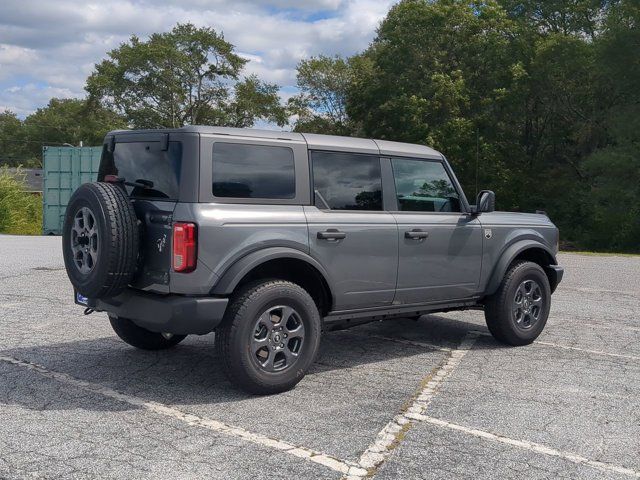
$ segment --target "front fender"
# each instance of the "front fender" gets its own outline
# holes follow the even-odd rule
[[[543,250],[548,256],[549,264],[554,266],[557,262],[555,256],[552,250],[544,244],[534,239],[524,239],[515,242],[504,249],[499,258],[493,270],[484,293],[486,295],[490,295],[496,292],[510,265],[517,256],[526,250],[531,249],[536,249]]]
[[[332,284],[331,279],[328,273],[321,264],[314,259],[309,255],[299,250],[287,247],[272,247],[252,252],[239,259],[234,263],[221,275],[220,279],[210,292],[216,295],[230,295],[245,276],[255,268],[264,263],[275,259],[284,258],[301,260],[313,266],[326,280],[330,289]]]

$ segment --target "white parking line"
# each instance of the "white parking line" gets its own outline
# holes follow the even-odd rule
[[[453,349],[428,342],[411,340],[374,334],[346,331],[343,332],[348,333],[391,341],[395,343],[408,345],[432,349],[447,352],[453,351]],[[595,355],[608,356],[618,358],[623,358],[631,360],[640,360],[639,356],[620,354],[598,350],[594,350],[549,342],[537,340],[533,342],[537,344],[561,349],[572,350]],[[491,337],[491,333],[473,330],[471,332],[480,336]]]
[[[283,441],[245,430],[239,427],[228,425],[218,421],[197,416],[157,402],[149,401],[113,390],[107,387],[75,378],[64,373],[52,371],[38,364],[6,356],[0,356],[1,361],[17,366],[26,368],[48,378],[97,394],[150,411],[157,414],[168,416],[194,426],[205,428],[219,433],[238,438],[251,443],[281,451],[287,454],[323,465],[337,472],[347,475],[365,476],[367,472],[354,463],[338,459],[317,451],[305,447],[293,445]]]
[[[448,349],[449,354],[444,363],[434,370],[423,381],[422,387],[415,395],[410,403],[387,424],[378,434],[376,439],[365,451],[361,456],[358,465],[367,471],[363,474],[353,473],[343,478],[350,480],[359,480],[374,474],[376,469],[380,467],[388,457],[394,445],[399,443],[401,437],[412,425],[418,416],[422,415],[444,381],[458,365],[477,339],[477,335],[472,332],[465,336],[459,346],[454,349]]]
[[[612,324],[606,325],[579,321],[578,325],[582,327],[589,327],[607,329],[613,329],[619,331],[625,331],[640,332],[640,328],[633,327],[622,325],[614,325]]]
[[[640,478],[640,472],[635,470],[598,461],[590,460],[577,454],[569,452],[557,450],[537,443],[514,439],[484,431],[463,426],[429,416],[421,415],[416,415],[416,419],[426,423],[453,430],[458,431],[481,438],[510,445],[519,448],[542,454],[561,458],[577,464],[585,465],[603,471],[616,473],[636,478]]]
[[[618,358],[623,358],[633,360],[640,360],[639,356],[620,354],[615,353],[596,350],[587,349],[566,345],[543,341],[537,340],[533,343],[541,345],[568,350],[572,350],[595,355],[608,356]],[[490,333],[479,331],[473,331],[478,335],[491,337]]]
[[[553,347],[562,349],[571,350],[592,354],[599,355],[614,357],[619,358],[623,358],[633,360],[640,360],[639,356],[620,354],[613,353],[596,350],[584,349],[582,348],[542,341],[535,341],[534,343],[541,345]]]

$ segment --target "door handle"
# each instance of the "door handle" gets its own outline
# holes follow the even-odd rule
[[[320,231],[316,234],[318,239],[329,240],[338,240],[346,238],[346,233],[340,231],[336,229],[329,229],[325,231]]]
[[[418,229],[414,229],[410,231],[405,231],[404,235],[406,239],[410,239],[417,240],[428,238],[429,234],[429,233],[423,230]]]

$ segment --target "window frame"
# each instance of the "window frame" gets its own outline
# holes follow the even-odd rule
[[[124,131],[110,132],[105,138],[103,146],[109,149],[120,143],[146,143],[170,141],[182,142],[182,149],[181,170],[179,186],[179,198],[172,200],[149,197],[143,197],[135,199],[137,200],[146,200],[172,202],[197,202],[199,197],[198,169],[194,167],[194,162],[198,162],[200,155],[200,138],[199,134],[190,132],[178,132],[166,130],[158,131]]]
[[[315,206],[319,210],[324,212],[358,214],[372,214],[389,213],[387,206],[385,183],[385,169],[383,163],[383,158],[379,153],[369,152],[359,152],[347,150],[313,149],[308,149],[309,181],[309,189],[311,197],[311,206]],[[351,155],[377,157],[380,163],[380,172],[381,182],[382,208],[379,210],[357,210],[324,208],[316,204],[315,199],[315,189],[313,169],[313,153],[323,153],[343,155],[347,154]]]
[[[214,143],[212,147],[212,188],[211,190],[214,197],[228,199],[240,199],[247,200],[245,199],[266,200],[290,200],[296,198],[296,177],[295,154],[291,147],[282,145],[251,145],[235,142],[226,142],[220,141]],[[219,196],[214,193],[215,187],[215,177],[216,173],[215,160],[215,155],[216,145],[236,145],[244,147],[269,148],[279,148],[289,150],[291,157],[290,157],[293,176],[293,194],[286,196],[263,197],[257,196],[253,196],[249,197],[245,196]]]
[[[395,214],[412,214],[435,215],[468,215],[471,211],[467,199],[454,173],[443,155],[442,159],[427,158],[423,158],[408,156],[388,156],[383,159],[387,161],[387,171],[390,177],[388,188],[393,193],[388,203],[389,207],[389,211]],[[395,174],[393,170],[392,162],[394,159],[436,163],[441,164],[459,198],[460,208],[460,212],[443,212],[421,211],[406,211],[400,210],[397,195]]]
[[[309,167],[307,157],[307,147],[305,142],[288,139],[281,139],[246,137],[237,135],[212,134],[208,135],[201,135],[200,148],[200,174],[199,183],[200,187],[199,202],[204,203],[235,204],[280,205],[310,205],[309,184]],[[213,194],[213,153],[214,143],[232,143],[244,145],[265,146],[277,146],[290,148],[293,152],[295,196],[291,198],[284,198],[280,199],[272,198],[219,197]]]

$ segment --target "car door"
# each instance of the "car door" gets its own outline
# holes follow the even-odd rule
[[[343,152],[312,151],[310,155],[312,176],[314,205],[304,207],[309,233],[310,254],[322,264],[329,273],[334,295],[334,307],[336,311],[388,305],[393,301],[397,279],[398,237],[396,222],[393,215],[383,210],[381,168],[379,155],[375,154],[362,154]]]
[[[396,198],[394,216],[398,223],[399,246],[398,280],[394,304],[405,304],[435,302],[468,298],[477,292],[481,270],[483,236],[481,225],[476,217],[466,212],[466,203],[444,160],[397,157],[389,159]]]

